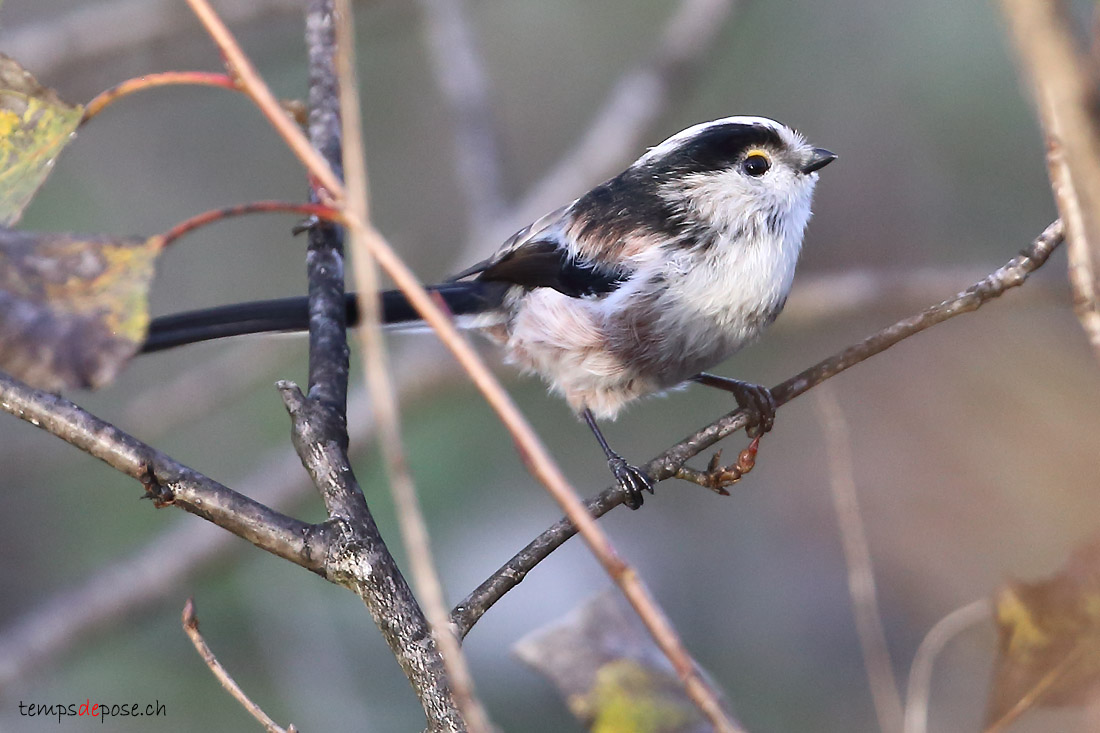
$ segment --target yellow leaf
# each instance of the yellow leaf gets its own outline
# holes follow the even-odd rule
[[[164,243],[160,235],[146,239],[97,237],[78,237],[68,234],[42,234],[0,229],[0,369],[34,386],[55,391],[72,387],[95,388],[111,381],[126,362],[137,352],[145,337],[149,321],[147,303],[156,258]]]
[[[1096,696],[1100,689],[1100,540],[1095,540],[1078,548],[1062,570],[1051,578],[1033,583],[1013,583],[1001,590],[996,599],[995,618],[999,634],[998,654],[987,713],[986,731],[1000,731],[1031,707],[1080,704]]]
[[[57,156],[73,137],[83,114],[83,107],[67,104],[59,99],[54,91],[42,86],[13,59],[0,54],[0,226],[10,227],[17,222],[25,208],[48,175]]]

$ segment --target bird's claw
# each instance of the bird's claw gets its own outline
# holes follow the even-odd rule
[[[749,446],[740,452],[736,463],[726,466],[720,465],[721,450],[717,451],[713,456],[704,475],[706,479],[704,485],[720,495],[730,495],[726,487],[730,486],[737,482],[754,467],[760,439],[756,437],[752,441]]]
[[[746,429],[746,434],[751,438],[758,438],[773,428],[777,406],[776,402],[769,388],[764,386],[746,382],[741,382],[738,388],[733,393],[739,407],[749,413],[753,421]]]
[[[608,459],[608,464],[620,487],[625,493],[624,503],[631,509],[639,509],[643,503],[643,490],[654,494],[653,483],[649,476],[641,469],[628,463],[622,458],[617,455]]]

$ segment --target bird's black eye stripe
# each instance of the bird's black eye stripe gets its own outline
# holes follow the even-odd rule
[[[741,165],[742,171],[747,175],[754,177],[758,177],[763,175],[771,168],[771,163],[768,157],[764,154],[760,152],[753,152],[746,156]]]
[[[767,125],[739,123],[713,124],[674,147],[664,155],[649,161],[653,165],[687,173],[708,173],[726,170],[738,165],[750,153],[760,150],[783,150],[786,144],[778,131]]]

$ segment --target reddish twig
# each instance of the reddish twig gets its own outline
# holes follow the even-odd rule
[[[197,71],[170,71],[145,75],[124,81],[100,93],[86,105],[80,124],[85,124],[111,104],[128,95],[145,90],[168,85],[193,85],[219,87],[235,91],[241,91],[234,79],[225,73]]]
[[[320,218],[327,221],[338,222],[343,220],[342,212],[329,206],[309,203],[278,201],[258,201],[245,204],[211,210],[194,216],[175,225],[160,235],[162,241],[161,246],[166,247],[183,236],[199,228],[227,218],[256,213],[292,213]]]

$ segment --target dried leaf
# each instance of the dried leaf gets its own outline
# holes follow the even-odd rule
[[[95,388],[111,381],[144,340],[148,324],[147,298],[154,271],[154,262],[164,243],[159,235],[146,240],[99,237],[80,238],[67,234],[42,234],[0,229],[0,368],[38,388],[56,391],[74,387]]]
[[[987,730],[1000,730],[1030,707],[1081,704],[1095,697],[1100,690],[1100,543],[1099,539],[1079,547],[1061,571],[1049,579],[1033,583],[1014,583],[1003,589],[996,598],[996,622],[999,632],[999,650],[987,714]]]
[[[593,733],[703,733],[713,729],[686,693],[670,663],[656,645],[639,619],[613,591],[597,597],[556,625],[535,631],[517,643],[514,649],[520,659],[552,680],[566,700],[571,712],[586,724]]]
[[[9,227],[14,225],[49,173],[57,156],[73,137],[83,114],[83,107],[69,105],[59,99],[54,91],[42,86],[13,59],[0,54],[0,226]]]

